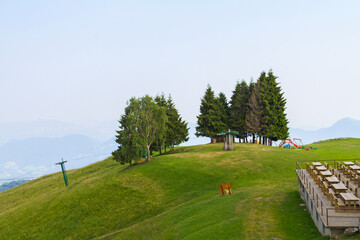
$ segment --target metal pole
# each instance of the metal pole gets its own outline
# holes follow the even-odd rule
[[[62,158],[62,162],[56,163],[56,165],[61,165],[61,167],[63,175],[64,181],[67,188],[68,185],[68,181],[65,169],[64,163],[68,162],[66,160],[65,162]]]

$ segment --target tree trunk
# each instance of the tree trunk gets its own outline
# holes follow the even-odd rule
[[[166,153],[166,144],[164,147],[164,153]]]
[[[151,159],[150,145],[147,145],[147,161],[150,161]]]
[[[269,145],[272,146],[272,140],[269,140]]]
[[[255,134],[253,134],[253,141],[252,139],[254,145],[255,143]]]
[[[162,153],[162,147],[160,145],[159,152],[160,156]]]

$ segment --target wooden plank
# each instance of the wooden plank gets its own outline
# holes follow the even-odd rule
[[[321,166],[323,165],[319,162],[312,162],[313,166]]]

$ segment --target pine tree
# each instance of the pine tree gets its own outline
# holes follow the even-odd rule
[[[262,129],[261,133],[265,138],[264,144],[267,144],[267,139],[271,140],[270,145],[271,145],[273,140],[276,141],[280,139],[284,139],[288,137],[288,120],[286,119],[285,108],[286,101],[281,92],[281,89],[276,81],[276,78],[270,70],[265,78],[261,82],[261,98],[263,106],[263,114]],[[262,77],[263,75],[266,73],[262,73]]]
[[[225,129],[228,130],[229,126],[229,117],[230,119],[229,112],[229,105],[227,101],[227,99],[224,93],[220,92],[217,98],[217,101],[219,109],[221,120],[221,122],[225,125]]]
[[[172,100],[170,94],[166,102],[166,112],[168,119],[167,126],[167,130],[165,140],[165,146],[167,146],[171,147],[171,150],[174,150],[174,146],[182,143],[188,141],[189,129],[186,122],[182,120],[182,119]]]
[[[230,105],[230,115],[229,124],[231,129],[234,130],[239,131],[239,138],[247,139],[247,133],[245,129],[245,121],[247,109],[247,104],[250,96],[249,95],[249,87],[245,81],[244,80],[240,83],[238,82],[235,87],[235,89],[231,98]]]
[[[226,130],[225,124],[221,121],[221,117],[214,93],[209,85],[208,85],[204,96],[201,101],[200,110],[200,115],[197,116],[197,125],[195,134],[197,137],[202,136],[206,137],[215,138],[218,133]]]
[[[261,119],[263,110],[262,107],[260,92],[260,80],[258,80],[256,84],[257,85],[253,84],[254,85],[251,90],[251,96],[248,103],[248,110],[246,115],[245,126],[246,131],[247,131],[252,134],[253,138],[253,143],[255,143],[255,136],[261,132],[262,128],[261,129],[261,124],[262,120]]]
[[[270,92],[269,101],[270,105],[269,107],[270,111],[269,118],[269,127],[268,138],[272,141],[276,141],[280,139],[286,139],[289,135],[288,131],[289,129],[287,125],[289,121],[286,119],[286,115],[285,110],[286,100],[283,95],[281,91],[281,87],[279,85],[276,81],[277,77],[274,76],[271,70],[268,72],[267,81],[269,86]]]
[[[267,105],[267,97],[269,94],[268,86],[267,82],[266,73],[264,72],[263,71],[258,79],[258,83],[260,87],[260,103],[261,107],[260,120],[261,130],[259,133],[259,141],[263,144],[265,145],[267,141],[266,140],[267,135],[268,131],[268,122],[266,109],[265,109]]]

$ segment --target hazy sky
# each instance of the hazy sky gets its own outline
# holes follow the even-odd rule
[[[87,1],[0,1],[0,122],[26,121],[40,119],[53,119],[71,122],[98,121],[118,119],[124,108],[127,100],[132,96],[155,95],[159,93],[171,94],[183,118],[194,123],[199,112],[200,100],[209,82],[216,93],[224,92],[229,98],[237,80],[256,80],[262,71],[272,69],[277,76],[287,99],[287,112],[291,127],[326,127],[343,117],[360,119],[359,100],[360,79],[359,74],[360,38],[360,1],[208,1]]]

